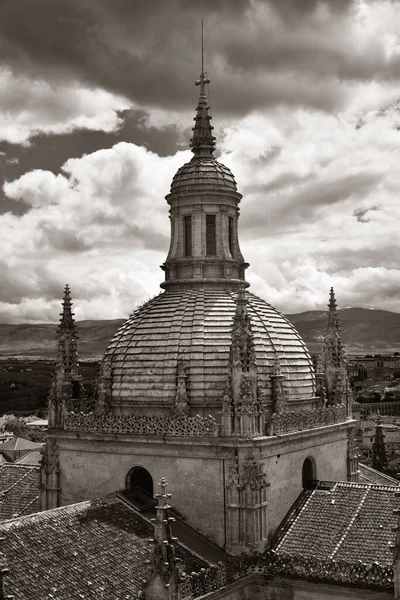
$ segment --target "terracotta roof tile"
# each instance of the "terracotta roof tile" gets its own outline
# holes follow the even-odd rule
[[[12,450],[16,451],[27,450],[31,450],[43,447],[42,443],[33,442],[27,439],[19,437],[15,437],[0,445],[0,450]]]
[[[29,452],[21,457],[20,459],[16,461],[16,464],[33,465],[39,466],[41,461],[42,456],[42,452],[34,450],[34,451]]]
[[[30,514],[38,511],[39,507],[39,467],[26,465],[12,464],[5,464],[0,467],[0,520],[10,519],[16,516]]]
[[[80,503],[0,523],[0,536],[5,539],[3,546],[9,573],[5,580],[5,592],[23,600],[47,600],[51,598],[59,600],[68,600],[80,598],[87,600],[132,600],[137,597],[147,572],[151,549],[149,541],[153,535],[153,526],[149,521],[117,499]],[[176,553],[183,563],[187,572],[196,571],[209,565],[178,543]]]
[[[369,466],[359,463],[359,482],[361,483],[376,484],[390,486],[400,486],[400,482],[394,478],[380,472],[376,470]]]
[[[374,485],[338,482],[329,490],[316,489],[311,492],[304,491],[288,513],[271,541],[270,548],[279,554],[320,559],[331,559],[353,563],[360,561],[370,564],[375,561],[382,566],[391,565],[393,556],[390,544],[395,542],[396,533],[392,529],[397,525],[398,515],[393,511],[400,508],[400,498],[395,495],[396,490],[392,486]]]

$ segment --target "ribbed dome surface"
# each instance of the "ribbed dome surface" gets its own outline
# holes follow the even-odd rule
[[[236,292],[224,290],[189,290],[162,293],[137,310],[121,327],[111,341],[105,355],[110,359],[112,376],[112,404],[124,406],[124,412],[153,412],[156,406],[163,412],[174,403],[176,389],[177,361],[181,359],[188,361],[188,372],[187,385],[190,405],[194,414],[216,414],[220,407],[227,378],[232,325],[236,307]],[[292,325],[276,310],[257,296],[246,292],[248,310],[253,330],[258,377],[261,392],[267,403],[271,398],[271,376],[276,354],[279,358],[288,401],[305,401],[315,395],[315,377],[310,356],[301,338]]]
[[[237,191],[235,179],[231,171],[224,165],[212,158],[195,157],[190,161],[179,168],[172,181],[171,188],[171,192],[177,192],[200,186],[204,188],[204,186],[212,186],[214,191],[218,191],[219,188],[235,192]]]

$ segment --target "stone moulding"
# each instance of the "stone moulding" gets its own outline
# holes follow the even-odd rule
[[[218,437],[218,426],[216,420],[211,416],[204,417],[198,416],[183,416],[179,417],[161,416],[133,415],[115,415],[111,414],[99,415],[92,413],[79,413],[69,412],[65,420],[64,429],[68,431],[120,434],[151,435],[166,436],[195,436]]]
[[[346,406],[342,404],[335,405],[313,410],[304,410],[296,412],[287,412],[273,415],[271,423],[271,435],[278,435],[320,427],[338,423],[345,422],[347,418],[347,413]]]

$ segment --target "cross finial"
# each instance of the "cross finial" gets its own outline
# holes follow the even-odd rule
[[[195,121],[195,125],[193,129],[193,135],[190,144],[195,157],[211,157],[214,150],[215,142],[215,138],[212,134],[213,127],[211,124],[211,116],[206,94],[206,84],[211,83],[204,71],[204,49],[203,26],[203,18],[201,24],[201,72],[200,77],[195,83],[196,86],[200,86],[200,92],[199,99],[196,111]]]

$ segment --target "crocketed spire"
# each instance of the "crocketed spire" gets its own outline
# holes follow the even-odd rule
[[[156,518],[151,520],[154,522],[154,536],[152,542],[152,551],[150,560],[148,576],[144,584],[140,597],[146,600],[174,600],[179,597],[178,590],[180,580],[180,576],[175,555],[175,550],[174,543],[177,538],[172,537],[170,522],[175,519],[169,516],[168,512],[171,507],[168,502],[172,495],[166,492],[166,488],[168,484],[164,477],[159,481],[160,493],[154,495],[158,500],[156,511]]]
[[[332,288],[331,286],[328,307],[329,310],[328,313],[327,332],[334,330],[340,335],[340,328],[337,310],[337,305],[333,286]]]
[[[318,362],[319,372],[324,374],[327,405],[340,404],[347,404],[349,408],[349,414],[350,416],[351,391],[348,379],[346,358],[343,345],[336,301],[333,288],[331,287],[328,306],[328,316],[326,330],[322,350]]]
[[[64,288],[63,303],[62,301],[63,310],[60,314],[61,319],[57,329],[58,349],[58,358],[59,362],[64,368],[66,372],[69,372],[77,366],[78,362],[77,343],[78,337],[78,331],[74,319],[74,314],[72,311],[71,292],[68,284]]]
[[[264,416],[260,402],[259,395],[254,343],[250,317],[247,308],[247,302],[244,285],[237,290],[236,309],[233,319],[231,338],[231,344],[229,360],[229,370],[223,402],[223,422],[222,427],[224,435],[236,434],[250,436],[264,434]]]
[[[210,109],[205,91],[205,87],[210,81],[202,70],[199,80],[195,82],[195,86],[200,86],[200,94],[198,104],[196,110],[196,114],[194,118],[195,124],[192,130],[194,134],[189,142],[195,157],[207,157],[212,158],[215,146],[215,138],[212,133],[213,127],[211,124],[211,118]]]
[[[68,284],[65,285],[62,305],[63,307],[63,312],[59,314],[61,318],[58,328],[58,333],[68,331],[78,337],[76,325],[74,319],[74,314],[72,311],[71,292]]]

